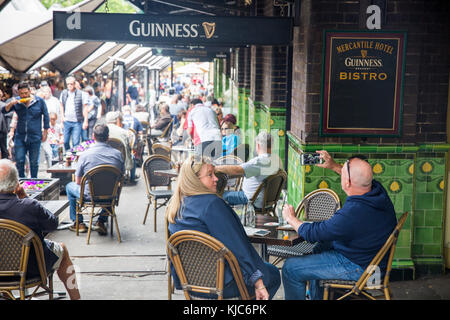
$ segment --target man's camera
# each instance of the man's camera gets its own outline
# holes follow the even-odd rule
[[[312,165],[321,164],[322,162],[322,160],[319,153],[302,153],[301,156],[301,165]]]

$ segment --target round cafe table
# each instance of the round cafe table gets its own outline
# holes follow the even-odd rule
[[[178,177],[179,173],[176,169],[168,169],[166,170],[155,170],[153,171],[155,175],[168,177],[173,178]]]
[[[66,166],[64,161],[64,163],[58,163],[54,165],[47,169],[47,172],[51,174],[51,178],[58,178],[60,181],[60,194],[66,193],[65,192],[65,187],[68,183],[73,181],[72,177],[76,170],[77,163],[76,162],[72,162],[70,166]]]

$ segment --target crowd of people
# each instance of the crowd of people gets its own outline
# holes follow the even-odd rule
[[[264,179],[282,169],[282,161],[272,152],[273,138],[267,131],[260,131],[255,140],[256,156],[240,165],[215,166],[213,161],[222,156],[232,154],[241,143],[240,131],[236,124],[236,116],[232,114],[223,115],[223,107],[210,91],[191,93],[189,87],[177,82],[175,88],[162,93],[154,105],[146,106],[142,103],[140,86],[136,78],[131,79],[127,91],[127,105],[109,110],[104,108],[106,96],[99,96],[99,86],[82,86],[73,76],[65,79],[66,89],[57,86],[59,99],[49,85],[42,84],[38,92],[33,92],[28,83],[22,82],[17,85],[18,96],[4,89],[5,98],[1,108],[0,130],[2,134],[0,169],[0,218],[12,219],[28,225],[39,234],[55,228],[54,217],[37,202],[28,199],[17,179],[26,176],[25,159],[28,154],[31,177],[37,177],[41,144],[52,160],[62,145],[66,151],[84,140],[93,139],[96,143],[82,154],[76,164],[75,181],[66,185],[71,221],[79,220],[69,230],[83,232],[88,230],[80,215],[76,215],[76,201],[80,198],[81,180],[84,174],[97,165],[106,164],[112,165],[128,176],[130,184],[139,179],[136,173],[139,157],[135,143],[151,132],[168,132],[171,145],[181,144],[195,150],[181,165],[174,193],[167,206],[166,214],[170,234],[182,230],[197,230],[213,236],[224,244],[237,258],[249,293],[257,299],[272,299],[279,288],[282,280],[286,299],[305,299],[308,281],[311,299],[319,299],[323,296],[318,281],[324,279],[357,280],[397,225],[394,207],[382,185],[373,179],[370,165],[362,158],[352,157],[343,165],[339,164],[324,150],[318,152],[324,163],[317,165],[340,174],[342,189],[348,196],[343,207],[328,220],[323,222],[305,223],[297,217],[292,206],[286,205],[283,210],[283,218],[307,241],[320,243],[321,250],[316,250],[313,254],[286,259],[281,271],[261,258],[250,243],[240,219],[232,207],[238,204],[247,204]],[[58,270],[61,280],[67,281],[67,269],[72,265],[65,244],[57,244],[41,238],[48,251],[45,252],[49,269]],[[225,192],[222,197],[217,192],[217,172],[243,177],[242,190]],[[223,297],[227,298],[239,295],[239,290],[228,265],[225,269]],[[101,235],[107,235],[107,214],[99,216],[93,228]],[[21,207],[36,210],[36,219],[44,221],[36,224],[16,212]],[[126,148],[125,155],[107,143],[111,137],[120,140]],[[80,299],[78,289],[72,285],[68,290],[71,298]],[[205,298],[215,298],[214,294],[191,293]],[[176,272],[172,272],[176,287],[181,288]],[[253,204],[260,209],[264,199],[257,199]],[[386,271],[386,258],[380,265],[382,273]],[[11,145],[15,148],[13,158],[7,145]],[[85,188],[85,196],[89,198],[89,188]]]

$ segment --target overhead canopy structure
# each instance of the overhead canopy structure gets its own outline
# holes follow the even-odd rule
[[[127,71],[129,71],[133,68],[138,65],[143,61],[147,60],[150,56],[151,58],[152,52],[150,48],[148,48],[140,47],[124,61],[125,65]]]
[[[114,42],[106,42],[99,48],[81,63],[71,70],[70,73],[78,72],[76,71],[81,70],[87,73],[93,73],[102,65],[107,62],[110,56],[113,56],[123,48],[126,44],[118,44]]]
[[[130,72],[134,70],[135,68],[140,67],[145,67],[149,69],[155,70],[159,70],[160,71],[164,69],[171,64],[171,60],[170,57],[158,56],[152,55],[149,59],[145,60],[140,63],[133,66],[129,69]]]
[[[9,0],[0,0],[0,11],[11,1]]]
[[[53,61],[60,57],[64,59],[70,51],[75,50],[85,43],[82,41],[62,41],[58,43],[48,52],[39,60],[33,65],[28,69],[32,70],[37,69],[43,66],[47,66],[51,65]],[[62,66],[66,68],[68,66]],[[65,59],[68,63],[67,59]],[[59,70],[62,71],[64,70]]]
[[[137,45],[131,44],[126,44],[118,51],[113,55],[112,56],[108,56],[105,62],[96,68],[96,69],[88,73],[92,73],[98,71],[96,70],[107,73],[111,72],[111,71],[113,67],[113,63],[115,60],[125,62],[128,57],[135,51],[139,48]]]
[[[19,73],[24,73],[30,70],[37,62],[58,45],[58,41],[53,40],[53,10],[47,10],[39,1],[21,0],[12,0],[0,12],[0,45],[0,64],[11,71]],[[83,12],[93,12],[106,0],[85,0],[75,5],[61,10],[69,12],[76,10]],[[78,43],[80,46],[83,42]],[[63,52],[60,47],[60,52]]]
[[[152,57],[152,52],[150,49],[148,52],[132,63],[129,64],[129,67],[126,69],[130,71],[135,69],[138,67],[140,67],[143,62],[148,60],[148,59]]]
[[[81,63],[99,49],[105,43],[99,42],[86,42],[51,61],[50,65],[61,72],[65,73],[69,73]]]

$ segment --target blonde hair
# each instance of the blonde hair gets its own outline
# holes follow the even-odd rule
[[[217,194],[207,188],[200,180],[198,176],[201,169],[204,165],[211,164],[211,160],[209,158],[201,156],[192,155],[181,165],[180,173],[177,180],[177,184],[166,210],[166,219],[171,223],[175,223],[175,219],[180,217],[180,211],[184,198],[188,196],[207,194]]]

